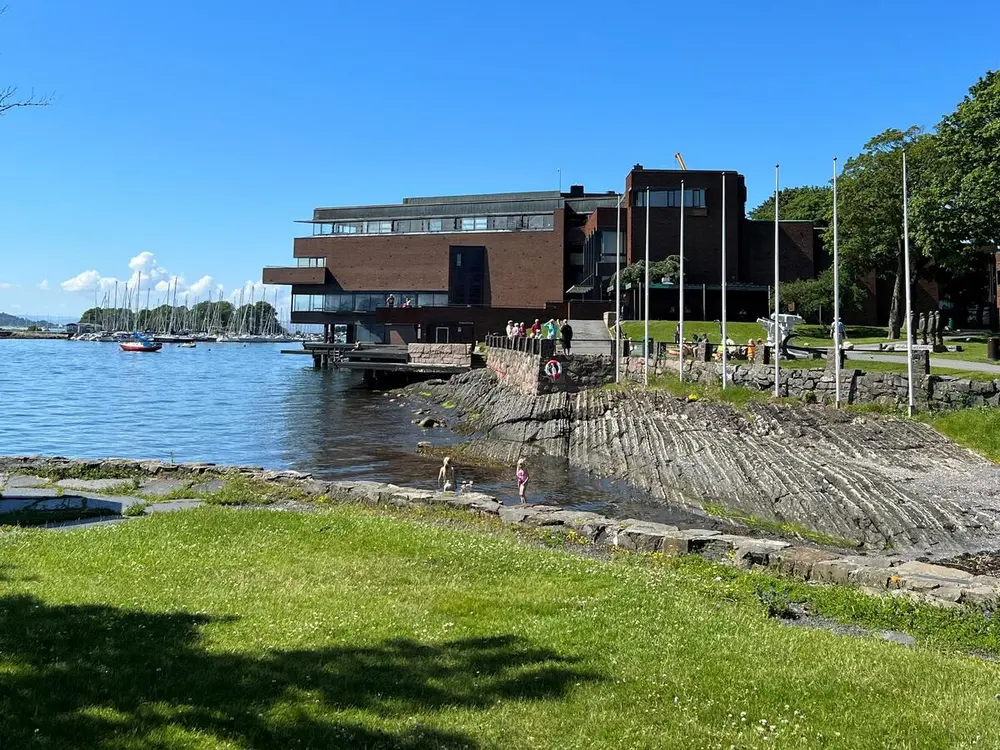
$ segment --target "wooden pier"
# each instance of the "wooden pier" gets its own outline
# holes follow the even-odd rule
[[[386,345],[380,344],[345,344],[305,342],[302,350],[283,350],[282,353],[309,354],[313,357],[313,364],[315,369],[340,369],[361,371],[364,381],[369,387],[378,389],[396,387],[412,382],[434,378],[448,377],[486,365],[481,357],[473,353],[471,345],[463,344],[445,345],[435,344]]]

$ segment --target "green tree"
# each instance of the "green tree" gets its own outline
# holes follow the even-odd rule
[[[931,175],[940,168],[935,136],[923,133],[921,128],[914,126],[905,131],[889,129],[869,140],[862,153],[846,161],[839,183],[839,205],[840,255],[844,270],[853,280],[873,271],[877,277],[894,281],[888,323],[890,338],[897,338],[901,327],[904,274],[902,154],[907,153],[909,191],[915,210],[911,211],[911,282],[925,270],[930,254],[929,232],[920,230],[921,225],[928,226],[929,207],[935,205],[927,192]],[[832,247],[832,227],[827,233],[826,244]],[[914,237],[924,237],[924,243],[914,243]]]
[[[833,319],[834,288],[833,267],[824,270],[816,279],[806,279],[781,283],[781,303],[794,304],[796,313],[811,320],[823,310],[828,311],[828,319]],[[863,303],[865,296],[864,291],[848,274],[840,273],[840,297],[841,311],[857,308]],[[770,304],[773,308],[773,294]]]
[[[811,220],[819,227],[826,227],[832,220],[832,188],[828,186],[803,186],[781,189],[779,193],[780,220]],[[749,212],[749,219],[774,221],[774,198],[772,194],[769,198]]]
[[[678,255],[672,255],[660,261],[650,263],[650,283],[660,283],[662,278],[675,279],[679,275],[680,259]],[[641,260],[625,267],[621,272],[623,284],[642,284],[645,280],[645,261]],[[611,276],[610,284],[615,285],[615,275]]]
[[[976,247],[987,246],[996,247],[1000,242],[1000,71],[989,71],[972,88],[953,113],[943,118],[938,127],[937,135],[942,159],[947,168],[935,175],[934,187],[938,192],[936,196],[942,209],[940,217],[949,223],[951,237]]]

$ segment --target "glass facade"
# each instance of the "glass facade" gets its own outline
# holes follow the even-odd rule
[[[297,267],[325,267],[325,257],[301,257],[297,259]]]
[[[449,305],[448,294],[444,292],[404,291],[386,292],[346,292],[326,294],[292,294],[292,311],[297,312],[316,312],[339,313],[373,312],[378,308],[388,306],[387,300],[391,294],[394,298],[394,307],[403,308],[408,297],[410,301],[409,307],[436,307]]]
[[[650,207],[680,207],[680,189],[670,189],[668,190],[648,190]],[[706,208],[705,189],[697,188],[684,190],[684,206],[690,208]],[[647,190],[634,190],[636,207],[646,207]]]
[[[439,218],[331,222],[313,223],[313,235],[353,235],[402,234],[448,232],[537,231],[551,231],[554,227],[554,215],[550,214],[524,214],[489,216]]]

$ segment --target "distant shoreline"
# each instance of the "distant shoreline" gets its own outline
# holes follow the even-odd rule
[[[7,339],[64,339],[68,338],[67,334],[63,332],[12,330],[14,331],[0,329],[0,340]]]

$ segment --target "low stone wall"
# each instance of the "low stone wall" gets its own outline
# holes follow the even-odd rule
[[[489,347],[487,354],[487,368],[495,373],[501,385],[511,388],[525,394],[534,395],[539,394],[539,374],[543,371],[545,359],[538,355],[497,347]]]
[[[615,361],[611,356],[591,355],[540,355],[501,348],[490,347],[487,357],[487,367],[496,373],[502,385],[513,388],[522,393],[533,395],[561,393],[576,393],[583,390],[602,386],[615,381]],[[552,377],[545,371],[550,361],[558,362],[561,371],[557,377]]]
[[[400,507],[435,505],[461,509],[482,516],[497,517],[504,523],[542,528],[551,533],[571,536],[603,548],[672,555],[695,554],[715,561],[747,569],[768,568],[790,576],[823,583],[850,584],[877,592],[890,592],[947,606],[961,605],[992,606],[1000,599],[1000,578],[972,574],[959,569],[899,558],[853,555],[784,541],[721,533],[706,529],[681,529],[671,525],[628,519],[614,519],[594,513],[543,505],[503,505],[493,497],[480,493],[443,493],[364,481],[324,481],[296,471],[271,471],[256,467],[229,467],[206,464],[168,464],[160,462],[113,459],[95,461],[37,457],[0,457],[0,473],[34,474],[85,470],[127,472],[155,477],[229,477],[239,475],[292,488],[302,495],[325,500]]]
[[[1000,380],[979,381],[947,376],[916,374],[915,379],[915,397],[918,408],[928,410],[1000,405]],[[841,369],[841,397],[843,402],[852,404],[873,403],[894,406],[906,406],[908,398],[907,377],[901,374],[870,372],[858,368],[846,367]],[[833,403],[835,399],[835,375],[832,368],[784,368],[780,370],[779,394],[822,403]],[[729,363],[730,382],[739,386],[765,391],[774,391],[774,365],[753,364],[741,361]],[[698,383],[717,385],[721,383],[722,367],[720,362],[701,362],[685,360],[685,374]],[[664,358],[650,358],[649,374],[678,373],[676,357]],[[631,380],[641,380],[643,375],[643,360],[640,356],[623,358],[622,372]]]
[[[438,365],[469,366],[471,360],[471,344],[463,343],[453,343],[449,344],[437,343],[411,343],[407,345],[409,362],[417,364]]]

